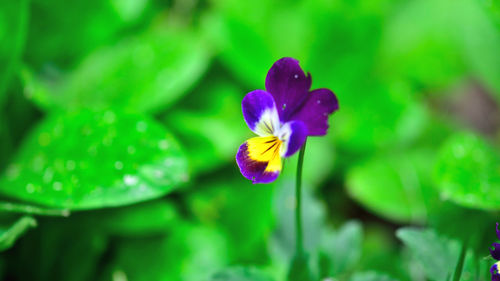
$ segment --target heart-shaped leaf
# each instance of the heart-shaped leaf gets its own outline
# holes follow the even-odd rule
[[[159,110],[172,103],[188,90],[203,74],[209,63],[209,54],[207,49],[199,38],[191,32],[158,27],[158,28],[136,37],[125,40],[113,46],[107,47],[93,53],[82,62],[65,80],[58,84],[50,91],[40,91],[32,93],[32,98],[44,108],[106,108],[111,106],[139,112]]]
[[[484,209],[500,209],[500,158],[499,153],[495,149],[480,138],[470,133],[457,133],[445,142],[442,147],[436,164],[435,175],[437,186],[443,198],[447,198],[458,204],[468,207]]]
[[[403,155],[379,156],[356,166],[349,171],[347,177],[347,184],[348,190],[351,196],[369,209],[382,216],[395,221],[423,221],[426,217],[426,195],[432,196],[432,189],[429,184],[431,171],[428,162],[433,156],[431,151],[423,150],[415,150],[417,151],[408,152]]]
[[[28,136],[15,160],[8,166],[6,173],[0,181],[0,192],[4,195],[29,202],[43,204],[52,207],[74,209],[87,209],[130,204],[161,196],[171,191],[187,180],[187,161],[175,139],[158,123],[141,115],[120,113],[108,110],[103,112],[85,111],[50,115]]]
[[[396,234],[410,250],[412,254],[420,264],[428,277],[433,280],[447,280],[452,275],[459,256],[460,247],[457,242],[438,236],[438,234],[432,230],[426,230],[411,228],[403,228],[398,230]]]

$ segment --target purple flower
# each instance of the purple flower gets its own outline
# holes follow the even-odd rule
[[[275,62],[267,74],[265,85],[267,91],[261,90],[252,91],[245,96],[242,102],[242,109],[245,121],[249,127],[258,137],[251,138],[241,145],[236,156],[237,163],[243,176],[255,183],[268,183],[274,181],[278,176],[282,168],[281,157],[289,157],[299,150],[305,142],[307,136],[321,136],[327,134],[328,124],[328,116],[338,109],[338,102],[336,96],[331,90],[323,88],[310,91],[312,77],[301,69],[298,61],[292,58],[283,58]]]
[[[500,281],[500,274],[499,270],[500,260],[500,243],[494,243],[492,244],[492,248],[490,248],[490,253],[493,258],[498,261],[490,268],[491,275],[492,277],[492,281]],[[500,239],[500,232],[498,228],[499,224],[497,222],[496,224],[496,230],[497,238]]]

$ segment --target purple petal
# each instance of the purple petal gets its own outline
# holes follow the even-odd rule
[[[500,275],[498,269],[498,263],[495,263],[490,269],[491,277],[492,279],[490,280],[495,281],[500,281]]]
[[[274,100],[272,95],[262,90],[256,90],[249,93],[243,98],[242,105],[243,116],[249,128],[257,134],[262,136],[265,135],[272,135],[274,131],[279,125],[279,118],[277,114]]]
[[[288,157],[292,155],[300,149],[304,143],[306,139],[307,135],[307,127],[303,122],[299,121],[292,121],[283,125],[280,134],[279,138],[283,141],[283,151],[282,153],[283,157]]]
[[[497,260],[500,260],[500,244],[498,243],[493,243],[492,246],[493,248],[491,249],[490,247],[490,253],[493,258]]]
[[[308,99],[300,109],[300,110],[293,115],[291,119],[294,120],[299,120],[305,123],[307,127],[309,136],[318,136],[325,135],[329,126],[328,123],[328,116],[339,108],[337,97],[335,95],[330,89],[316,89],[311,92]]]
[[[249,144],[252,140],[252,138],[241,145],[237,153],[236,158],[237,163],[239,167],[240,171],[244,177],[250,180],[254,183],[269,183],[275,180],[278,176],[281,170],[281,162],[279,163],[279,169],[274,168],[270,170],[270,162],[268,159],[260,160],[253,157],[251,152],[252,148],[249,148]],[[256,154],[261,155],[265,154],[270,148],[279,150],[279,146],[274,147],[271,145],[264,151],[257,151]],[[278,157],[279,158],[279,153],[277,153]],[[281,159],[277,160],[281,161]]]
[[[496,226],[496,230],[497,238],[500,239],[500,237],[499,224],[497,221]]]
[[[311,85],[311,78],[309,74],[306,76],[304,72],[300,67],[298,61],[292,58],[285,57],[275,62],[267,74],[265,85],[268,92],[271,93],[274,98],[278,111],[280,117],[283,122],[290,120],[289,118],[303,103],[306,99]]]

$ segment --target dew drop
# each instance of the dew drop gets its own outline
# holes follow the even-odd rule
[[[188,175],[184,173],[185,174],[181,174],[180,176],[180,180],[184,182],[187,182],[189,180],[189,176]]]
[[[102,142],[104,146],[111,146],[113,142],[113,141],[112,137],[108,136],[107,136],[105,137],[104,137]]]
[[[126,185],[134,185],[138,183],[138,178],[136,176],[130,175],[125,175],[124,177],[124,181]]]
[[[127,149],[128,154],[135,154],[136,150],[134,146],[128,146]]]
[[[70,179],[72,184],[75,185],[77,185],[79,181],[78,177],[77,176],[73,174],[72,176],[71,174],[71,179]]]
[[[294,77],[296,79],[298,79],[299,75],[297,74],[295,74]]]
[[[46,183],[50,183],[51,182],[53,178],[54,172],[51,168],[47,168],[44,173],[43,177],[43,181]]]
[[[41,172],[43,169],[45,165],[45,158],[43,154],[39,154],[34,158],[33,163],[33,169],[38,172]]]
[[[465,150],[463,146],[462,145],[458,145],[453,148],[453,152],[456,158],[460,158],[464,157],[465,153]]]
[[[283,104],[282,109],[283,110],[285,110],[286,106],[286,104]]]
[[[62,190],[62,186],[63,187],[61,182],[54,182],[53,185],[53,189],[57,191],[58,191]]]
[[[106,111],[104,114],[103,118],[106,123],[110,124],[114,123],[116,119],[116,115],[111,111]]]
[[[123,163],[121,161],[117,161],[114,163],[114,167],[118,170],[124,169],[123,168]]]
[[[154,170],[154,175],[158,178],[162,178],[164,176],[164,172],[162,170],[156,169],[158,170]]]
[[[158,144],[159,148],[163,150],[169,149],[168,148],[168,142],[165,140],[161,140]]]
[[[101,186],[96,186],[92,191],[91,189],[91,193],[96,196],[100,196],[98,195],[102,194],[103,190]]]
[[[97,147],[94,145],[93,145],[89,147],[87,151],[91,156],[96,156],[97,154]]]
[[[321,104],[321,100],[317,100],[317,104]]]
[[[26,191],[29,193],[33,193],[35,191],[35,187],[32,183],[28,183],[26,186]]]
[[[75,169],[76,165],[76,162],[73,160],[69,160],[66,162],[66,166],[67,170],[71,171]]]
[[[145,132],[147,128],[147,124],[145,122],[141,121],[139,121],[138,123],[137,121],[136,128],[138,132]]]
[[[126,275],[124,271],[118,270],[114,272],[113,271],[112,277],[112,281],[128,281],[127,275]]]
[[[9,166],[6,171],[6,175],[7,179],[12,180],[18,177],[20,173],[20,170],[18,165],[13,164]]]
[[[147,190],[147,186],[143,184],[142,183],[139,187],[139,191],[143,192]]]

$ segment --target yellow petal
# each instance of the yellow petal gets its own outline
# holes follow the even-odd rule
[[[253,160],[261,162],[269,162],[265,170],[268,172],[281,171],[282,165],[281,161],[280,150],[282,143],[277,137],[273,136],[269,136],[265,137],[255,137],[248,140],[247,141],[249,157]]]

